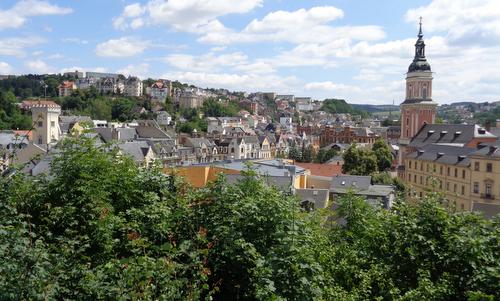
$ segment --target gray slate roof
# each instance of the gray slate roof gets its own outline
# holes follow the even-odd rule
[[[485,218],[491,218],[499,214],[500,214],[500,205],[493,204],[479,203],[473,203],[473,206],[472,211],[475,212],[479,212],[483,214]]]
[[[297,196],[302,200],[300,201],[310,201],[314,203],[316,209],[317,208],[325,208],[328,204],[329,194],[329,190],[327,189],[296,189],[295,192]]]
[[[429,144],[444,144],[462,146],[466,144],[475,138],[487,138],[485,137],[495,138],[496,136],[486,131],[481,131],[482,128],[477,125],[467,125],[459,124],[461,125],[439,124],[425,124],[420,130],[412,139],[409,146],[419,148]]]
[[[435,144],[431,144],[423,147],[418,151],[412,153],[408,155],[408,158],[451,165],[464,166],[468,166],[470,163],[470,159],[468,156],[477,150],[474,148],[444,145]]]

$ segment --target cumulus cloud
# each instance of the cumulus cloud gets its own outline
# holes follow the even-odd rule
[[[220,0],[171,0],[167,1],[161,0],[151,0],[143,5],[136,3],[126,6],[121,15],[113,20],[114,27],[118,29],[138,28],[147,23],[158,25],[167,25],[179,31],[196,32],[206,32],[215,28],[221,29],[221,24],[216,18],[230,14],[239,14],[246,13],[262,5],[263,0],[236,0],[232,1]]]
[[[174,73],[166,74],[161,77],[166,78],[174,78],[184,82],[190,82],[202,87],[227,88],[232,90],[241,91],[241,90],[252,91],[272,90],[277,91],[291,91],[290,89],[299,85],[300,81],[294,76],[288,76],[282,77],[275,74],[264,75],[260,74],[249,74],[227,73],[194,72],[193,72],[176,72]]]
[[[0,62],[0,74],[4,75],[8,75],[12,73],[13,71],[13,69],[11,65],[5,62],[1,61]]]
[[[54,73],[54,69],[45,62],[43,60],[37,59],[38,60],[33,60],[25,62],[25,67],[27,68],[27,72],[30,73],[39,74],[43,74]]]
[[[446,32],[450,42],[461,43],[489,44],[496,43],[500,40],[500,2],[497,0],[476,0],[472,1],[466,0],[433,0],[430,4],[413,9],[408,10],[405,16],[407,21],[417,23],[418,19],[421,15],[424,19],[425,30],[429,32]]]
[[[27,49],[45,42],[45,40],[41,38],[37,37],[14,37],[10,38],[0,38],[0,55],[21,57],[25,55]]]
[[[130,64],[121,69],[120,68],[117,72],[126,76],[136,76],[140,78],[144,78],[148,77],[149,67],[150,67],[148,63],[141,63],[139,64]]]
[[[118,58],[123,57],[129,57],[134,56],[141,53],[145,50],[150,46],[150,42],[130,37],[124,37],[117,39],[111,39],[105,42],[101,43],[97,45],[95,51],[96,55],[103,57],[114,57]]]
[[[199,38],[200,42],[215,44],[248,43],[268,41],[279,42],[288,42],[297,44],[306,43],[328,43],[334,41],[345,39],[360,40],[377,40],[385,37],[385,33],[381,27],[372,25],[364,26],[332,26],[330,23],[344,16],[343,11],[333,6],[324,6],[320,7],[313,7],[307,10],[301,9],[294,11],[278,11],[269,13],[260,20],[256,19],[252,21],[242,30],[238,32],[222,26],[213,29]]]
[[[72,13],[73,9],[58,6],[52,4],[48,1],[34,0],[21,0],[9,9],[5,10],[0,10],[0,29],[11,28],[18,28],[25,24],[28,18],[33,16],[54,15],[62,15]]]

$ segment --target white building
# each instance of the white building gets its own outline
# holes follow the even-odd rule
[[[147,87],[146,92],[146,94],[154,100],[164,102],[168,96],[172,97],[172,83],[169,81],[161,80],[156,81],[151,87]]]
[[[156,120],[159,125],[164,126],[168,126],[172,122],[172,118],[170,114],[168,112],[164,111],[159,111],[157,114]]]
[[[281,125],[291,131],[293,128],[292,117],[290,116],[280,116],[280,125]]]
[[[129,77],[125,80],[124,89],[124,95],[129,96],[135,97],[139,97],[143,95],[143,83],[139,78],[135,77]]]
[[[33,142],[37,144],[44,145],[56,142],[59,140],[60,134],[59,120],[59,116],[61,112],[61,107],[53,101],[48,101],[40,101],[32,104],[31,109],[32,115],[32,119],[34,123],[33,134]]]

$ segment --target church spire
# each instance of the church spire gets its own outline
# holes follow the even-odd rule
[[[432,69],[431,68],[425,57],[425,43],[423,39],[422,22],[422,17],[420,17],[419,26],[418,38],[415,45],[415,55],[413,61],[409,67],[407,72],[422,71],[429,71]]]
[[[423,38],[422,27],[422,17],[420,17],[419,28],[419,33],[418,35],[419,39]]]

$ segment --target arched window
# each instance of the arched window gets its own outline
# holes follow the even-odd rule
[[[427,88],[425,87],[424,86],[422,95],[425,100],[427,97]]]

